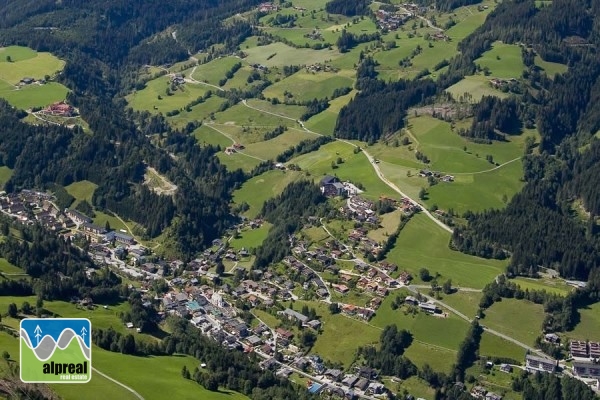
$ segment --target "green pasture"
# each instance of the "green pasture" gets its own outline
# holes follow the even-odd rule
[[[485,311],[485,317],[481,323],[490,328],[514,338],[528,345],[533,345],[536,337],[541,334],[541,329],[544,316],[543,306],[525,300],[507,299],[502,299],[502,301],[495,303]]]
[[[236,71],[233,77],[227,81],[223,87],[225,90],[238,89],[243,89],[251,86],[257,84],[253,82],[249,84],[248,79],[251,75],[253,69],[248,66],[244,66],[237,71]]]
[[[75,200],[71,207],[76,207],[78,203],[84,200],[91,204],[93,195],[97,187],[97,185],[89,181],[86,180],[82,181],[75,182],[65,187],[65,189],[69,194],[75,198]]]
[[[300,172],[290,171],[270,170],[245,182],[240,189],[233,192],[233,199],[236,204],[240,204],[245,202],[251,207],[243,214],[250,218],[256,217],[260,211],[265,201],[278,195],[283,191],[288,184],[299,179],[304,175]]]
[[[335,90],[335,89],[353,86],[353,79],[336,73],[324,72],[312,73],[304,71],[300,71],[295,74],[288,77],[268,87],[263,93],[268,98],[279,98],[282,102],[285,98],[284,92],[290,93],[293,95],[292,99],[298,101],[307,101],[317,99],[330,98]]]
[[[440,347],[429,345],[425,343],[414,341],[409,348],[405,351],[404,355],[410,359],[418,368],[422,368],[425,364],[429,364],[432,369],[438,372],[442,372],[446,373],[450,371],[452,365],[456,362],[457,352]]]
[[[464,314],[470,318],[472,318],[476,315],[479,308],[479,303],[482,296],[482,292],[462,291],[457,291],[449,295],[443,295],[442,301],[449,306],[455,309]],[[440,283],[440,284],[446,281],[447,279]],[[454,287],[454,280],[453,282],[452,281]]]
[[[247,102],[248,105],[257,109],[262,110],[266,112],[280,115],[297,120],[307,111],[307,107],[303,106],[283,104],[273,104],[269,101],[256,99],[248,99]]]
[[[0,80],[4,81],[15,86],[22,78],[33,78],[37,80],[44,79],[46,75],[53,76],[64,68],[65,62],[47,52],[38,53],[28,48],[15,46],[0,49]],[[7,57],[11,58],[13,62],[7,62]]]
[[[6,166],[1,166],[0,169],[0,187],[3,188],[6,183],[11,178],[13,171],[13,170]]]
[[[435,390],[429,386],[427,382],[420,378],[413,376],[403,381],[399,386],[399,394],[402,389],[406,389],[410,394],[418,398],[422,398],[426,400],[433,400],[435,397]],[[394,387],[393,385],[390,387]]]
[[[497,336],[484,331],[480,344],[479,351],[480,356],[506,358],[511,358],[521,363],[524,359],[526,351],[524,348]],[[510,322],[504,322],[510,325]],[[485,319],[484,321],[481,323],[485,323]]]
[[[203,102],[192,107],[190,112],[183,110],[175,116],[167,117],[167,120],[176,128],[184,128],[189,122],[200,121],[208,119],[212,114],[217,113],[221,106],[226,100],[217,96],[212,96]]]
[[[127,231],[127,235],[128,234],[132,235],[132,233],[128,227],[115,215],[110,215],[101,211],[95,210],[94,212],[96,216],[94,219],[93,223],[99,226],[104,227],[108,221],[112,230],[119,230],[123,229]]]
[[[464,338],[469,326],[467,322],[451,314],[447,318],[433,316],[420,311],[415,315],[408,313],[406,307],[401,307],[395,310],[391,309],[391,304],[394,300],[396,296],[393,294],[386,297],[374,316],[369,323],[382,329],[388,325],[396,324],[398,328],[408,330],[413,334],[415,341],[434,346],[440,347],[444,350],[452,352],[456,351]]]
[[[145,88],[139,91],[135,91],[127,96],[126,99],[131,107],[136,110],[144,110],[154,112],[166,113],[175,110],[179,110],[184,107],[192,101],[204,95],[209,88],[208,86],[199,84],[187,83],[178,86],[177,90],[173,91],[171,95],[167,95],[167,89],[171,88],[170,76],[162,76],[154,80],[147,82]]]
[[[451,250],[449,246],[450,234],[441,228],[423,214],[418,214],[411,219],[401,232],[394,247],[388,254],[387,261],[394,263],[407,270],[419,281],[418,273],[421,268],[427,268],[432,274],[441,273],[440,283],[449,278],[455,286],[475,288],[482,288],[504,270],[506,263],[496,260],[487,260]]]
[[[224,164],[229,171],[234,171],[240,169],[246,172],[249,172],[259,164],[260,164],[261,160],[254,158],[244,154],[239,153],[228,155],[223,152],[219,152],[217,156],[222,164]]]
[[[537,279],[522,277],[518,277],[510,281],[518,285],[519,285],[522,290],[537,291],[541,291],[545,290],[546,292],[560,295],[565,296],[571,292],[572,292],[574,288],[566,284],[562,280],[558,279]]]
[[[325,135],[333,135],[337,120],[338,114],[342,107],[349,103],[353,98],[357,92],[353,91],[346,95],[342,96],[330,101],[328,108],[320,113],[313,116],[305,122],[305,127],[315,132]]]
[[[522,61],[521,49],[518,45],[506,44],[499,42],[492,43],[492,48],[484,53],[479,59],[475,60],[475,64],[479,64],[482,68],[488,67],[490,71],[490,77],[502,78],[504,79],[521,77],[522,73],[526,68]]]
[[[247,249],[255,249],[259,247],[266,238],[270,229],[272,225],[269,223],[264,223],[261,227],[253,229],[249,228],[246,229],[241,232],[238,238],[231,239],[230,245],[235,249],[239,249],[243,248]]]
[[[20,268],[12,264],[7,260],[4,258],[0,258],[0,273],[11,274],[24,274],[24,271]],[[0,314],[4,312],[5,311],[0,309]]]
[[[347,368],[352,363],[358,346],[374,345],[377,346],[381,334],[381,330],[377,328],[353,318],[338,314],[332,315],[329,311],[327,305],[319,302],[308,302],[296,301],[294,309],[300,309],[303,304],[307,304],[310,308],[314,307],[321,318],[323,332],[318,337],[316,342],[311,351],[311,353],[317,354],[326,360],[342,363]],[[360,335],[355,334],[360,331]]]
[[[179,399],[189,399],[208,398],[216,400],[237,400],[248,398],[234,391],[222,390],[215,392],[208,391],[194,381],[184,379],[181,375],[181,371],[184,365],[192,372],[198,367],[201,361],[189,356],[179,355],[155,357],[151,356],[145,357],[140,357],[111,352],[95,347],[93,351],[93,366],[111,377],[131,387],[139,393],[147,400],[164,399],[165,388],[169,388],[169,396]]]
[[[245,59],[248,63],[265,65],[269,67],[289,65],[308,65],[318,63],[322,63],[339,57],[340,53],[336,50],[327,50],[329,49],[316,50],[303,48],[297,49],[284,44],[280,42],[276,42],[265,46],[261,46],[245,49],[244,52],[248,55]]]
[[[446,91],[450,93],[457,100],[459,100],[467,94],[470,96],[471,101],[476,102],[480,101],[483,96],[495,96],[500,98],[504,98],[508,97],[508,94],[491,87],[489,81],[492,77],[487,77],[483,75],[475,75],[471,76],[467,76],[457,83],[449,87]]]
[[[272,129],[280,125],[293,127],[298,125],[295,121],[266,113],[247,107],[240,103],[231,107],[224,111],[215,114],[215,122],[229,125],[250,126],[261,126],[272,127]]]
[[[585,340],[600,341],[600,302],[586,307],[578,309],[580,316],[580,322],[576,325],[575,329],[565,334],[572,339]]]
[[[368,232],[367,236],[374,240],[378,242],[382,242],[386,240],[397,228],[400,223],[400,219],[403,214],[401,210],[397,210],[380,216],[380,226],[378,229],[372,230]]]
[[[217,86],[220,80],[226,78],[226,72],[230,70],[236,64],[243,61],[241,59],[231,56],[226,57],[221,57],[204,64],[197,66],[194,72],[191,76],[194,79],[202,82],[206,82]]]
[[[304,140],[310,139],[314,139],[315,135],[302,130],[290,129],[289,130],[274,138],[266,141],[253,143],[246,146],[245,152],[251,155],[264,159],[270,159],[274,160],[276,156],[282,153],[290,147],[296,145]]]
[[[55,82],[51,82],[41,85],[36,83],[17,88],[8,84],[0,79],[0,97],[4,98],[13,106],[20,109],[29,109],[35,107],[44,107],[59,101],[65,100],[69,90],[61,84]],[[39,124],[43,121],[37,121]]]
[[[201,145],[217,145],[222,147],[220,148],[225,148],[233,144],[231,140],[219,132],[213,129],[206,125],[203,125],[195,130],[193,134],[197,141]]]
[[[539,55],[536,55],[535,60],[535,65],[539,67],[546,72],[547,75],[552,78],[557,74],[561,74],[568,71],[568,66],[558,63],[543,60]]]

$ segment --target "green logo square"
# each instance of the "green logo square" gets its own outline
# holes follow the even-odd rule
[[[88,383],[91,379],[91,322],[84,318],[27,318],[20,321],[20,377],[22,382],[27,383]]]

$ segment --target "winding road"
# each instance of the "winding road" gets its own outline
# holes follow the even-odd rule
[[[454,232],[451,228],[433,216],[426,208],[403,192],[393,183],[386,178],[375,161],[374,157],[365,150],[366,149],[361,148],[361,152],[366,156],[380,180],[403,197],[407,198],[414,206],[418,208],[440,227],[450,233]],[[302,127],[304,131],[320,136],[325,136],[306,128],[303,122],[290,117],[271,112],[254,107],[248,104],[245,99],[241,101],[243,105],[251,109],[278,117],[294,121],[298,123]],[[359,148],[359,146],[349,141],[343,139],[333,138],[337,141],[345,143],[355,148]]]

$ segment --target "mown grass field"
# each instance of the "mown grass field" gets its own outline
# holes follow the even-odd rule
[[[246,172],[249,172],[257,166],[261,161],[261,160],[240,153],[236,154],[228,155],[223,152],[219,152],[217,156],[222,164],[226,166],[229,171],[234,171],[240,169]]]
[[[401,210],[396,210],[390,213],[387,213],[381,216],[380,228],[368,232],[367,236],[376,241],[379,242],[385,241],[389,235],[395,231],[400,223],[400,219],[403,214]]]
[[[580,321],[573,331],[569,332],[565,335],[571,338],[581,340],[585,340],[600,341],[600,303],[597,303],[582,309],[579,309]]]
[[[13,274],[23,274],[24,272],[22,269],[10,263],[9,261],[4,258],[0,258],[0,273]],[[0,309],[0,313],[4,312]]]
[[[480,344],[479,352],[480,356],[492,357],[509,358],[516,360],[520,363],[524,361],[526,350],[515,344],[490,333],[484,331]]]
[[[121,220],[114,215],[110,215],[101,211],[95,210],[96,217],[93,219],[93,223],[99,226],[104,227],[108,221],[112,230],[119,230],[123,229],[127,231],[127,234],[132,234],[128,226],[124,224]]]
[[[336,50],[330,50],[326,49],[320,50],[307,49],[303,48],[297,49],[284,44],[280,42],[276,42],[265,46],[260,46],[244,49],[244,43],[240,46],[247,55],[245,61],[251,64],[261,64],[269,67],[289,65],[308,65],[318,63],[322,63],[339,57],[340,53]]]
[[[136,91],[125,97],[131,107],[136,110],[144,110],[159,113],[157,112],[165,113],[174,110],[179,110],[195,99],[204,95],[208,89],[206,85],[187,83],[182,85],[169,96],[166,91],[171,85],[169,76],[162,76],[146,83],[146,87],[142,90]]]
[[[470,95],[470,99],[474,102],[479,102],[483,96],[495,96],[501,98],[505,98],[509,95],[490,86],[489,79],[492,77],[487,77],[483,75],[474,75],[472,76],[467,76],[457,83],[449,87],[446,91],[452,95],[454,99],[459,100],[467,93]]]
[[[475,63],[480,65],[482,69],[488,67],[490,71],[490,77],[502,78],[506,79],[511,78],[519,78],[525,69],[525,66],[522,60],[521,49],[518,45],[506,44],[499,42],[492,43],[492,48],[483,54],[479,59],[475,60]]]
[[[51,54],[44,52],[40,53],[28,48],[17,46],[11,46],[9,47],[0,49],[0,79],[10,84],[15,85],[22,79],[27,77],[36,79],[37,80],[42,79],[47,75],[53,76],[64,68],[65,62]],[[11,58],[12,62],[7,62],[7,57]]]
[[[292,105],[282,104],[273,104],[268,101],[256,99],[248,99],[247,102],[248,105],[257,109],[276,114],[285,116],[296,120],[300,118],[307,109],[305,106]]]
[[[536,55],[535,60],[535,65],[543,69],[549,77],[553,78],[556,74],[560,74],[564,73],[568,71],[568,66],[558,63],[543,60],[539,55]]]
[[[266,222],[260,227],[255,229],[248,228],[240,233],[239,238],[235,238],[231,240],[230,244],[232,248],[237,249],[245,248],[246,249],[255,249],[259,247],[266,238],[270,229],[272,225]]]
[[[246,202],[250,207],[243,215],[252,218],[256,217],[260,211],[265,201],[280,194],[288,184],[302,178],[303,173],[294,171],[287,171],[271,170],[252,178],[244,183],[240,189],[236,190],[233,194],[234,203],[239,204]]]
[[[69,194],[75,198],[75,200],[71,207],[76,207],[81,201],[85,200],[91,204],[92,202],[92,197],[97,185],[89,181],[85,180],[83,181],[75,182],[65,187],[65,189]]]
[[[520,286],[522,290],[530,289],[530,291],[534,290],[539,291],[545,290],[547,292],[561,295],[565,296],[574,290],[574,288],[565,284],[563,280],[557,279],[537,279],[522,277],[518,277],[510,281]]]
[[[193,134],[197,141],[199,145],[217,145],[225,148],[233,144],[230,139],[206,125],[203,125],[196,129]]]
[[[414,341],[406,351],[404,355],[410,359],[418,368],[422,368],[426,364],[427,364],[436,371],[445,373],[449,372],[453,364],[456,362],[457,352],[440,347],[434,346],[428,344]]]
[[[292,120],[276,116],[246,107],[242,104],[238,104],[224,111],[215,114],[215,123],[228,124],[242,126],[264,126],[275,127],[280,125],[292,127],[297,126],[296,122]]]
[[[451,277],[453,285],[464,287],[482,288],[504,270],[506,262],[483,259],[448,249],[450,234],[439,227],[425,215],[419,214],[411,219],[401,232],[394,247],[388,254],[387,260],[398,265],[412,273],[416,281],[419,281],[418,272],[423,267],[428,268],[431,274],[439,273],[443,276],[438,280],[442,282]]]
[[[315,132],[325,135],[333,135],[337,120],[337,116],[341,108],[345,105],[349,103],[351,99],[355,96],[356,92],[352,90],[349,94],[342,96],[330,101],[330,106],[325,110],[320,113],[313,116],[305,122],[305,127]]]
[[[318,336],[316,343],[313,347],[311,352],[319,355],[326,360],[342,363],[347,368],[355,357],[357,346],[373,345],[377,346],[381,334],[381,330],[359,321],[339,314],[333,315],[329,312],[327,305],[316,302],[305,302],[297,301],[295,308],[301,307],[301,304],[307,304],[310,308],[314,307],[321,318],[323,325],[323,333]],[[352,334],[352,332],[360,332],[360,335]]]
[[[50,82],[43,85],[33,84],[18,89],[0,80],[0,97],[4,98],[13,106],[20,109],[29,109],[35,107],[44,107],[56,102],[65,100],[69,90],[64,86],[55,82]],[[36,123],[42,123],[40,120]]]
[[[168,388],[170,397],[180,399],[189,399],[208,398],[216,400],[238,400],[247,399],[247,397],[235,392],[223,390],[216,392],[210,392],[191,380],[185,380],[181,375],[181,370],[184,365],[192,372],[202,362],[189,356],[177,355],[165,357],[139,357],[110,352],[96,347],[93,350],[93,359],[94,367],[136,390],[147,400],[164,399],[164,389]]]
[[[390,306],[391,302],[391,295],[383,303],[377,311],[375,316],[370,323],[383,329],[385,326],[395,324],[400,328],[409,330],[413,335],[415,340],[430,345],[440,347],[451,352],[457,350],[465,335],[468,329],[469,324],[465,321],[456,317],[451,314],[446,318],[432,316],[423,312],[419,312],[415,315],[410,314],[406,315],[403,307],[393,311]]]
[[[276,156],[282,153],[289,148],[296,145],[304,140],[311,139],[315,139],[316,135],[297,129],[290,129],[280,135],[270,140],[252,143],[247,145],[244,151],[245,153],[264,159],[268,159],[275,160]]]
[[[457,291],[449,295],[443,295],[442,301],[452,307],[471,318],[475,316],[479,308],[479,303],[483,293],[478,292],[464,291]]]
[[[353,80],[349,77],[334,73],[327,72],[311,73],[302,70],[268,87],[262,92],[268,98],[277,98],[282,101],[286,98],[285,93],[292,93],[292,100],[301,101],[308,101],[314,99],[330,98],[336,89],[353,86]]]
[[[417,398],[422,398],[426,400],[434,400],[435,396],[435,390],[429,386],[427,382],[415,376],[413,376],[403,381],[398,386],[397,392],[401,393],[404,389]],[[391,387],[394,387],[392,383]]]
[[[191,76],[194,79],[200,81],[209,83],[217,86],[220,80],[226,78],[226,72],[230,70],[236,64],[242,62],[239,58],[229,56],[231,57],[222,57],[211,61],[205,64],[199,65]]]
[[[502,299],[502,301],[495,303],[485,311],[485,317],[481,323],[499,332],[503,333],[529,345],[533,345],[536,337],[541,334],[541,328],[544,317],[543,306],[535,304],[525,300],[507,299]]]
[[[203,102],[192,107],[190,111],[184,110],[180,111],[180,113],[171,117],[167,117],[167,119],[175,128],[185,128],[188,122],[206,120],[213,114],[217,112],[221,106],[226,100],[214,95]]]

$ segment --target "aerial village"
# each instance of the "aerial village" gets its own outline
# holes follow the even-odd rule
[[[204,335],[212,338],[228,348],[256,354],[263,358],[262,367],[271,370],[279,376],[286,376],[299,371],[311,377],[309,392],[338,395],[343,398],[384,395],[388,391],[373,369],[358,364],[345,371],[324,361],[319,354],[307,352],[301,341],[306,332],[320,333],[325,323],[314,310],[292,308],[294,301],[309,296],[330,306],[335,303],[339,313],[345,317],[367,322],[376,314],[384,299],[399,288],[410,288],[412,275],[397,265],[375,259],[382,245],[368,237],[368,231],[379,224],[379,216],[374,210],[374,203],[360,196],[360,189],[333,176],[326,176],[320,180],[320,190],[325,196],[344,200],[339,214],[357,226],[344,238],[333,238],[315,245],[301,236],[289,236],[291,253],[279,264],[265,271],[248,269],[237,264],[251,257],[251,250],[230,248],[229,238],[215,239],[212,247],[190,262],[160,259],[148,248],[140,244],[130,232],[95,225],[90,217],[71,209],[62,210],[56,206],[54,194],[26,190],[13,194],[0,193],[0,211],[17,221],[26,224],[39,224],[83,249],[85,243],[89,254],[99,268],[108,266],[121,275],[137,282],[144,299],[144,306],[156,308],[159,320],[174,315],[186,318]],[[600,343],[575,340],[569,343],[572,366],[568,368],[562,362],[536,354],[526,354],[524,366],[501,364],[500,372],[509,372],[516,367],[531,372],[554,373],[562,371],[597,386],[600,378]],[[427,314],[435,318],[445,318],[448,314],[435,303],[434,299],[415,291],[413,295],[401,297],[401,307],[410,312]],[[278,324],[269,326],[259,318],[259,323],[252,325],[244,316],[244,310],[261,310],[277,320]],[[396,200],[388,199],[395,209],[408,217],[419,210],[408,198]],[[232,232],[257,229],[265,223],[260,218],[243,220],[232,228]],[[503,397],[476,385],[470,392],[475,399],[499,400]],[[162,296],[150,295],[150,288],[155,280],[164,280],[169,287]],[[356,292],[368,294],[370,300],[363,304],[343,300]],[[223,282],[217,268],[226,264],[233,279]],[[544,340],[558,344],[561,338],[549,333]],[[309,216],[306,226],[319,226],[320,220]],[[93,306],[93,299],[78,300],[85,307]],[[127,328],[141,330],[130,322],[125,324]],[[89,269],[88,276],[95,274],[97,270]],[[365,260],[358,255],[374,255]],[[171,271],[179,271],[176,278]],[[490,362],[489,368],[498,368]]]

